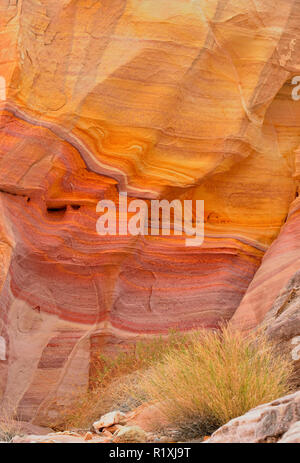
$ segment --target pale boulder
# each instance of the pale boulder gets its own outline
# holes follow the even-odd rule
[[[104,415],[97,421],[93,423],[93,427],[96,432],[100,432],[101,429],[106,428],[107,428],[116,424],[125,424],[126,420],[126,415],[120,411],[113,411]]]
[[[283,436],[278,442],[279,443],[300,443],[300,421],[294,423],[290,428]]]
[[[148,442],[148,436],[146,432],[141,428],[138,426],[124,426],[114,434],[113,441],[115,443],[144,443]]]
[[[251,410],[244,415],[240,417],[233,419],[213,433],[210,439],[206,440],[207,443],[273,443],[277,442],[281,439],[291,439],[296,431],[291,427],[300,420],[300,390],[294,393],[269,403],[261,405]]]

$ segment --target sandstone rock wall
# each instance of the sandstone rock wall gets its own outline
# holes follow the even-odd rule
[[[291,99],[291,78],[300,73],[300,4],[298,0],[212,1],[164,0],[0,0],[0,72],[7,82],[7,99],[1,103],[0,164],[0,249],[1,257],[0,332],[1,340],[0,373],[0,396],[5,405],[14,402],[21,417],[41,422],[49,404],[62,405],[70,391],[87,387],[90,357],[99,349],[109,352],[141,335],[165,332],[170,328],[215,327],[225,319],[247,327],[257,326],[271,307],[279,290],[298,269],[297,213],[292,204],[297,194],[300,129],[300,103]],[[184,237],[119,236],[101,238],[96,232],[96,204],[101,198],[117,201],[119,191],[126,191],[131,199],[201,199],[205,201],[205,241],[201,247],[186,248]],[[288,214],[289,219],[277,238]]]

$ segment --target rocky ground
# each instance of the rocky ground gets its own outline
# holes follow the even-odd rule
[[[235,418],[215,432],[210,437],[206,436],[190,441],[196,443],[204,442],[209,443],[300,443],[300,390],[294,393],[269,403],[256,407],[241,417]],[[169,436],[165,436],[151,431],[153,424],[159,417],[159,409],[151,405],[141,407],[133,412],[125,414],[119,411],[113,411],[103,416],[97,421],[93,423],[89,431],[79,431],[50,432],[47,428],[32,427],[33,434],[17,435],[12,438],[11,443],[151,443],[176,442]]]
[[[149,416],[149,411],[152,407],[150,406],[139,409],[132,413],[125,414],[120,411],[113,411],[104,415],[97,421],[92,424],[90,430],[83,430],[56,432],[41,433],[37,434],[17,435],[12,438],[12,443],[136,443],[165,442],[171,440],[165,436],[161,436],[149,431],[151,425],[148,420]]]

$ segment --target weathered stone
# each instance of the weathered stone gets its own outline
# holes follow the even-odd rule
[[[124,426],[114,434],[113,438],[113,442],[118,443],[145,443],[148,441],[148,437],[146,432],[138,426]]]
[[[117,425],[113,425],[106,428],[105,430],[111,433],[112,434],[113,434],[120,429],[121,429],[122,425],[116,424]]]
[[[94,435],[90,432],[87,432],[84,437],[84,440],[87,441],[92,440],[93,436]]]
[[[290,428],[282,437],[278,442],[279,443],[300,443],[300,421],[294,423]]]
[[[213,443],[259,443],[276,442],[290,430],[293,424],[300,420],[300,391],[296,392],[279,399],[257,407],[251,410],[243,416],[234,419],[213,433],[211,437],[204,442]]]
[[[126,421],[126,415],[123,413],[119,411],[113,411],[104,415],[97,421],[93,423],[93,427],[97,433],[98,432],[103,428],[107,428],[116,424],[124,424]]]
[[[265,332],[268,338],[276,343],[281,352],[286,352],[289,356],[295,367],[295,379],[300,387],[300,271],[298,271],[289,281],[285,288],[280,293],[273,306],[267,314],[261,325],[265,328]]]

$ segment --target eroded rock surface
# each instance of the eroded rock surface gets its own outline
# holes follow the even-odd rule
[[[266,336],[276,343],[281,352],[285,352],[290,356],[295,368],[295,379],[300,387],[300,272],[297,272],[290,280],[285,288],[280,293],[271,309],[267,314],[262,324],[265,329]]]
[[[212,434],[211,438],[205,441],[207,443],[274,443],[286,440],[290,442],[299,442],[300,436],[299,432],[300,406],[300,392],[296,392],[274,401],[257,407],[251,410],[241,417],[235,418]]]
[[[93,423],[93,429],[97,432],[101,431],[103,427],[104,428],[108,428],[114,425],[118,424],[122,424],[125,422],[126,416],[125,414],[119,411],[113,411],[104,415],[97,421]]]
[[[98,443],[96,444],[105,443],[111,443],[111,439],[97,435],[93,435],[91,439],[86,440],[84,435],[80,435],[79,433],[66,431],[64,432],[50,433],[46,435],[40,435],[36,434],[20,436],[16,436],[12,438],[12,443],[23,443],[21,444],[28,443],[65,443]]]
[[[0,398],[4,406],[15,407],[20,418],[42,423],[55,419],[58,410],[74,397],[74,391],[86,390],[89,380],[90,362],[98,351],[110,353],[141,335],[165,332],[170,328],[215,327],[235,314],[236,323],[253,327],[261,322],[282,288],[299,268],[299,222],[296,199],[299,171],[300,103],[291,99],[291,79],[300,73],[300,1],[293,0],[267,0],[246,1],[118,0],[23,0],[15,1],[0,0],[0,73],[6,80],[7,100],[1,101],[0,168]],[[118,202],[120,192],[127,192],[130,199],[201,199],[205,201],[205,241],[201,247],[185,247],[185,237],[135,236],[100,237],[96,232],[96,205],[101,198]],[[276,240],[288,213],[290,218]]]
[[[294,423],[290,428],[283,436],[278,442],[279,443],[300,443],[300,421]]]

